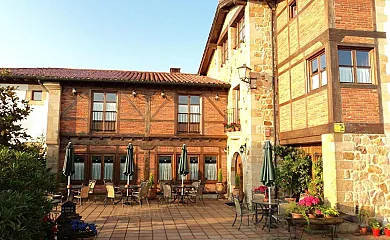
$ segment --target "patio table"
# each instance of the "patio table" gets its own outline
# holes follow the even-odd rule
[[[187,200],[191,201],[188,194],[188,190],[191,190],[195,188],[193,185],[173,185],[172,188],[173,188],[175,193],[174,198],[172,202],[173,202],[177,199],[179,203],[185,203],[184,198],[187,197]]]
[[[125,200],[124,204],[129,205],[131,205],[133,200],[134,201],[137,202],[135,198],[133,196],[133,192],[139,189],[141,187],[137,185],[127,185],[129,186],[124,186],[124,188],[126,191],[126,202]],[[132,201],[129,201],[129,197],[130,199]]]
[[[265,214],[266,218],[266,221],[263,227],[268,227],[269,232],[271,228],[277,228],[277,226],[272,223],[273,217],[273,213],[278,206],[279,206],[280,202],[279,200],[274,200],[270,202],[269,201],[257,200],[252,200],[252,204],[254,204],[255,208],[255,224],[258,224],[263,218]],[[259,206],[262,211],[263,216],[262,216],[260,221],[258,220],[259,210]]]

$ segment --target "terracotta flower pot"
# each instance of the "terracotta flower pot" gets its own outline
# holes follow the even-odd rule
[[[384,232],[385,236],[390,236],[390,229],[386,228],[384,228]]]
[[[310,214],[309,212],[308,217],[311,218],[315,218],[317,217],[313,214]]]
[[[155,199],[157,190],[156,188],[150,188],[148,192],[148,200],[152,200]]]
[[[294,218],[303,218],[303,215],[298,213],[291,213],[293,219]]]
[[[372,231],[373,235],[376,236],[380,236],[380,229],[378,228],[373,228]]]
[[[295,202],[296,202],[296,198],[285,198],[285,199],[288,203]]]
[[[366,235],[367,233],[367,227],[365,226],[360,226],[359,229],[359,233],[362,235]]]

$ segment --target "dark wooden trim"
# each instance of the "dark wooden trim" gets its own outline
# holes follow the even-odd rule
[[[370,134],[383,134],[384,132],[384,124],[382,123],[347,123],[346,121],[345,125],[345,129],[346,129],[345,133],[351,133]]]
[[[152,95],[149,94],[145,95],[145,128],[145,135],[147,138],[150,134],[150,129],[151,115],[151,96]],[[158,110],[157,111],[158,113]]]
[[[138,114],[139,116],[144,117],[144,115],[142,113],[137,107],[134,103],[130,98],[127,93],[126,95],[124,90],[123,92],[122,90],[121,94],[124,94],[126,98],[130,104]]]
[[[336,43],[332,42],[330,42],[329,53],[329,59],[327,56],[327,60],[330,59],[330,66],[329,64],[330,74],[327,76],[330,76],[330,81],[328,81],[328,84],[330,84],[330,88],[327,90],[330,90],[330,98],[328,103],[332,105],[330,105],[331,114],[332,118],[329,118],[329,122],[342,122],[343,118],[342,117],[342,106],[341,93],[339,77],[338,51],[338,47]]]
[[[365,89],[378,89],[379,92],[379,85],[373,84],[356,83],[340,83],[340,88],[348,88]]]
[[[288,145],[301,144],[314,143],[321,142],[321,136],[312,136],[308,137],[304,137],[302,138],[290,139],[280,140],[280,144],[283,145]]]
[[[286,132],[281,132],[280,135],[280,139],[281,141],[291,139],[304,138],[316,136],[320,136],[323,134],[333,132],[333,123],[331,124],[325,124],[313,127],[302,129],[294,130]]]

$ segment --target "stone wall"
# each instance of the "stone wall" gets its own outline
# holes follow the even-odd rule
[[[353,213],[356,206],[369,210],[372,215],[390,217],[390,136],[369,134],[326,134],[322,136],[323,144],[324,183],[325,197],[332,205],[336,205],[343,212]]]

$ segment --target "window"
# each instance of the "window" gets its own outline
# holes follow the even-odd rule
[[[345,83],[372,83],[370,75],[371,70],[370,63],[370,52],[367,50],[338,50],[339,70],[339,74],[340,82]]]
[[[116,130],[116,117],[117,111],[116,102],[117,100],[116,93],[102,93],[95,92],[93,95],[93,101],[92,124],[92,131],[110,131],[112,132]]]
[[[217,180],[217,157],[215,156],[205,156],[205,171],[204,173],[205,179],[210,180]]]
[[[189,173],[186,177],[185,179],[194,180],[199,180],[199,157],[197,156],[188,156],[189,164]],[[182,156],[178,155],[176,156],[177,162],[177,178],[178,180],[182,180],[182,177],[179,172],[180,157]]]
[[[92,179],[97,180],[103,180],[108,179],[113,180],[113,168],[114,156],[98,156],[94,155],[93,157],[92,155]]]
[[[120,180],[122,181],[127,180],[127,177],[124,173],[123,175],[125,165],[126,157],[126,155],[122,155],[121,157],[120,155],[120,171],[119,169],[120,175]],[[130,175],[130,180],[133,180],[133,177],[135,173],[131,176]]]
[[[178,98],[178,132],[199,133],[200,133],[200,97],[198,96],[187,96],[179,95]]]
[[[294,1],[290,3],[289,8],[289,13],[290,19],[292,19],[296,17],[298,13],[296,1]]]
[[[159,167],[159,180],[172,180],[172,157],[170,156],[160,156],[158,157]]]
[[[310,77],[309,85],[309,89],[312,90],[316,89],[327,84],[326,60],[326,56],[325,53],[323,53],[318,56],[309,60],[309,79]]]
[[[238,23],[237,26],[237,45],[238,47],[240,43],[244,43],[245,41],[245,24],[244,17],[242,17]]]
[[[41,101],[42,99],[42,91],[32,91],[32,100],[37,101]]]
[[[228,43],[227,39],[223,42],[222,47],[222,64],[226,63],[226,62],[228,59]]]
[[[74,180],[84,180],[84,168],[85,156],[75,155],[74,157],[75,167],[75,171],[74,175],[72,175],[71,179]]]

